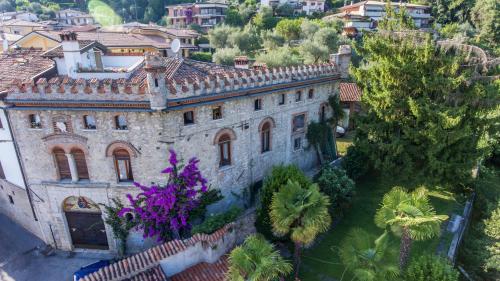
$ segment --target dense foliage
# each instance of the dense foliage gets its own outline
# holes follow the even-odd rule
[[[302,248],[311,244],[319,234],[327,231],[331,222],[331,217],[328,210],[330,204],[329,197],[321,193],[317,184],[311,184],[307,186],[302,185],[298,182],[289,180],[287,184],[278,191],[273,194],[270,211],[270,216],[274,234],[281,236],[289,235],[290,239],[294,244],[294,261],[295,279],[297,279],[299,273],[301,261],[301,252]]]
[[[127,238],[131,229],[135,227],[138,223],[132,217],[128,216],[120,216],[120,212],[124,207],[123,203],[117,198],[112,198],[113,205],[105,205],[104,207],[106,215],[105,219],[105,223],[111,227],[113,234],[114,238],[120,241],[119,252],[120,255],[126,255]]]
[[[368,173],[370,167],[367,155],[365,153],[355,146],[351,146],[347,148],[347,154],[343,157],[342,162],[342,168],[345,169],[347,174],[351,179],[356,180],[364,176]]]
[[[355,185],[354,181],[350,179],[347,175],[345,170],[339,168],[335,168],[328,165],[323,167],[317,180],[317,184],[319,185],[321,192],[322,192],[330,197],[331,207],[332,213],[341,214],[349,207],[355,193]]]
[[[278,278],[285,276],[291,272],[292,268],[291,264],[283,259],[273,245],[267,241],[260,235],[253,235],[246,238],[243,244],[232,250],[229,256],[229,266],[227,274],[227,280],[234,281],[245,281],[249,280],[254,281],[265,281],[278,280]]]
[[[472,277],[475,280],[500,280],[500,179],[500,170],[496,168],[481,167],[480,177],[475,185],[476,197],[472,214],[470,226],[467,231],[460,249],[459,262]]]
[[[257,211],[256,227],[259,232],[265,235],[268,240],[275,240],[276,238],[272,233],[272,227],[269,215],[273,193],[279,191],[290,180],[298,183],[302,186],[307,186],[311,184],[311,182],[297,166],[293,165],[282,165],[273,167],[271,172],[264,180],[263,186],[260,192],[260,202]]]
[[[210,234],[218,230],[227,224],[235,221],[241,213],[242,211],[239,207],[233,207],[226,212],[207,217],[201,224],[193,226],[192,230],[192,234],[201,233]]]
[[[198,207],[200,203],[200,196],[208,191],[207,180],[203,178],[198,168],[199,159],[191,158],[185,166],[180,164],[174,151],[170,149],[170,156],[169,160],[170,166],[161,172],[168,175],[168,181],[166,185],[159,185],[145,186],[138,183],[133,184],[142,191],[134,197],[130,194],[126,194],[131,206],[123,208],[118,215],[123,216],[127,213],[133,213],[138,226],[143,232],[144,237],[156,237],[160,241],[166,241],[173,238],[179,238],[179,234],[185,232],[189,231],[191,227],[189,221],[190,213]]]
[[[354,142],[369,158],[374,167],[388,173],[406,177],[421,178],[462,186],[471,180],[471,170],[491,149],[486,141],[496,121],[491,115],[498,107],[500,83],[487,85],[471,79],[470,72],[460,66],[463,62],[460,55],[447,53],[439,48],[429,37],[423,38],[410,32],[403,37],[387,33],[365,34],[362,45],[358,46],[357,51],[363,58],[363,65],[352,69],[353,75],[363,90],[362,103],[364,112],[359,121]]]
[[[406,271],[404,280],[409,281],[433,281],[437,280],[444,281],[459,281],[459,273],[445,258],[433,255],[429,256],[421,256],[412,261],[409,265]]]
[[[347,235],[342,242],[339,251],[340,257],[347,271],[349,271],[359,280],[369,281],[390,280],[394,280],[399,274],[399,270],[397,264],[397,252],[390,246],[389,235],[386,231],[378,238],[359,228],[353,228]]]
[[[212,62],[212,54],[209,52],[194,52],[190,54],[190,58],[194,60],[208,62]]]

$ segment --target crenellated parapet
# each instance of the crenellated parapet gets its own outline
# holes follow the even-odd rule
[[[99,79],[95,78],[89,79],[73,79],[66,76],[57,76],[49,79],[41,78],[35,81],[30,80],[24,81],[14,81],[13,87],[8,96],[8,100],[84,100],[107,101],[149,101],[146,92],[146,86],[141,79]]]
[[[100,102],[148,102],[151,110],[166,110],[168,102],[195,97],[205,98],[212,95],[216,97],[228,97],[234,95],[241,95],[307,85],[331,79],[340,79],[342,70],[338,63],[340,61],[345,72],[347,60],[338,59],[329,63],[280,67],[270,68],[265,67],[250,69],[235,68],[177,58],[167,58],[154,54],[148,53],[145,58],[144,65],[128,78],[113,79],[109,78],[101,79],[96,78],[86,79],[80,78],[76,79],[66,76],[57,76],[49,79],[45,78],[40,78],[35,81],[14,81],[12,90],[9,94],[7,100],[13,100],[87,102],[95,101]],[[345,54],[349,50],[343,50]]]

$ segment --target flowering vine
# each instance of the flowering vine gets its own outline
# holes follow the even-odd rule
[[[177,156],[174,150],[169,150],[170,154],[169,160],[170,166],[161,172],[168,175],[168,181],[166,185],[159,185],[145,186],[135,182],[134,185],[143,191],[134,197],[130,194],[126,194],[131,206],[122,208],[118,215],[123,217],[127,213],[133,213],[138,223],[137,228],[143,231],[143,237],[153,237],[157,236],[158,241],[165,241],[172,238],[179,238],[179,233],[185,230],[189,230],[191,226],[188,221],[190,212],[200,204],[200,195],[207,192],[207,180],[202,176],[198,166],[199,160],[196,158],[191,158],[185,166],[178,161]]]

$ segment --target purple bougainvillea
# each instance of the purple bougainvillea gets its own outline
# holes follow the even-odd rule
[[[203,178],[198,167],[199,160],[195,158],[190,159],[186,165],[179,164],[175,151],[169,149],[170,155],[169,160],[170,166],[161,172],[168,175],[168,180],[167,184],[163,186],[159,185],[145,186],[135,182],[134,185],[143,191],[134,197],[130,194],[126,194],[131,206],[124,208],[119,212],[119,216],[123,217],[126,213],[130,213],[134,214],[134,219],[138,221],[138,229],[142,230],[145,237],[157,237],[159,241],[165,241],[172,238],[179,238],[179,233],[186,230],[189,230],[191,226],[188,222],[190,212],[199,205],[199,199],[201,194],[207,192],[207,180]]]

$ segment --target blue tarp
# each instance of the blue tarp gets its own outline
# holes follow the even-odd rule
[[[76,281],[92,273],[97,271],[101,268],[109,265],[111,261],[107,260],[101,260],[97,262],[80,268],[79,270],[74,273],[74,280]]]

